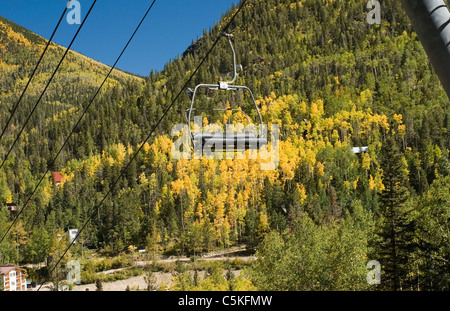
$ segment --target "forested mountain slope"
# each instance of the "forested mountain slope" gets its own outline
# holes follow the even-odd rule
[[[42,102],[30,122],[29,131],[33,126],[38,132],[42,132],[46,122],[53,117],[57,118],[59,114],[71,113],[72,109],[88,102],[108,72],[110,67],[88,58],[74,51],[70,51],[67,56],[44,96]],[[0,66],[1,70],[0,83],[0,116],[1,124],[5,123],[24,88],[35,66],[47,43],[45,39],[18,25],[0,16]],[[66,49],[55,44],[51,44],[30,85],[21,103],[10,128],[3,139],[11,139],[15,136],[37,100],[64,53]],[[123,72],[119,70],[114,70],[107,83],[107,87],[112,87],[116,85],[124,85],[129,82],[134,81],[140,83],[143,79]],[[8,144],[1,144],[3,148]]]
[[[251,0],[231,25],[239,63],[243,66],[236,83],[248,85],[254,92],[265,123],[279,123],[281,134],[279,167],[272,171],[262,171],[257,160],[174,160],[171,154],[171,126],[184,122],[184,112],[190,102],[187,95],[181,96],[136,160],[81,235],[84,245],[114,254],[126,251],[131,244],[159,253],[197,253],[243,243],[257,247],[258,259],[249,275],[258,289],[367,289],[367,260],[379,260],[383,268],[383,282],[379,289],[449,289],[449,234],[436,228],[449,228],[449,182],[450,114],[448,100],[399,2],[392,0],[382,1],[382,25],[369,25],[366,21],[367,10],[365,1],[311,0]],[[81,227],[163,111],[170,103],[236,8],[231,8],[217,25],[208,31],[180,57],[168,63],[163,71],[151,74],[144,83],[117,75],[96,103],[53,170],[62,172],[65,178],[61,187],[52,187],[50,175],[22,217],[18,227],[0,247],[3,262],[39,262],[56,251],[51,242],[60,230]],[[3,202],[23,202],[70,130],[77,110],[62,110],[40,126],[37,120],[0,175],[0,192]],[[231,57],[228,44],[222,40],[195,77],[191,87],[199,83],[214,83],[231,70]],[[77,57],[73,73],[97,79],[102,65],[81,66]],[[21,84],[14,79],[3,83],[1,102],[17,93]],[[225,96],[219,95],[213,100],[206,95],[199,98],[202,106],[211,107]],[[0,233],[10,223],[5,210],[0,219]],[[369,153],[351,154],[351,147],[368,146]],[[63,95],[67,98],[89,94],[75,89]],[[3,61],[2,72],[23,64]],[[79,256],[80,246],[72,248],[72,256]],[[52,100],[64,103],[55,92]],[[76,82],[71,87],[80,88],[85,84]],[[72,79],[71,68],[65,72]]]
[[[0,16],[0,30],[1,36],[0,49],[2,74],[0,82],[2,99],[7,102],[16,98],[10,97],[22,91],[43,50],[47,44],[47,40],[16,24]],[[83,98],[85,92],[91,90],[100,83],[110,68],[109,67],[76,52],[70,51],[54,81],[55,86],[48,91],[46,98],[48,103],[57,102],[67,102],[73,105],[78,104]],[[51,43],[50,48],[38,70],[38,74],[33,80],[32,86],[26,94],[30,97],[36,97],[43,89],[50,75],[57,65],[66,48]],[[140,80],[140,78],[115,69],[109,81],[110,85],[123,84],[130,80]]]

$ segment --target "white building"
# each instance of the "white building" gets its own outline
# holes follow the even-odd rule
[[[70,242],[74,241],[76,238],[78,234],[79,230],[77,229],[69,229],[68,232],[70,238]],[[73,242],[75,243],[78,241]]]
[[[2,283],[4,291],[26,291],[27,289],[26,274],[26,270],[20,268],[15,266],[0,266],[0,276]]]

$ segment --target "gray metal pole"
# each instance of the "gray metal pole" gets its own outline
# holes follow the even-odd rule
[[[448,97],[450,98],[450,13],[446,4],[443,0],[401,0],[402,3],[412,23],[413,27],[427,54],[433,67],[439,78]]]

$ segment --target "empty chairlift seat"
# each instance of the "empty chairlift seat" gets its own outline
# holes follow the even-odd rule
[[[208,148],[212,150],[228,150],[232,149],[237,151],[254,150],[267,144],[267,135],[263,130],[262,118],[252,92],[248,87],[244,86],[234,85],[237,76],[236,67],[237,69],[235,52],[231,40],[232,35],[224,34],[228,41],[233,53],[233,80],[225,82],[221,81],[215,84],[200,84],[196,86],[194,90],[189,89],[188,93],[191,97],[191,103],[190,108],[186,110],[186,119],[188,124],[191,140],[194,146],[201,143],[203,149]],[[248,92],[255,110],[259,119],[259,129],[252,131],[248,130],[240,132],[212,132],[204,131],[196,132],[191,129],[191,121],[194,119],[193,112],[199,108],[193,108],[198,90],[201,88],[214,91],[241,91]],[[240,109],[229,109],[217,108],[211,110],[221,110],[225,111],[230,110],[242,112],[246,117],[250,124],[250,118]]]

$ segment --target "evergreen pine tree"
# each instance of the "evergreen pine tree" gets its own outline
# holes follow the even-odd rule
[[[103,285],[101,279],[97,278],[96,281],[96,291],[103,291]]]
[[[406,163],[395,141],[394,137],[388,136],[382,148],[381,166],[383,170],[383,183],[385,188],[381,193],[380,204],[377,222],[375,239],[379,240],[375,244],[375,253],[373,258],[377,260],[381,263],[382,270],[381,281],[381,288],[389,290],[402,290],[407,288],[407,277],[409,273],[410,256],[413,249],[413,239],[415,223],[411,216],[411,210],[407,205],[407,201],[410,194],[408,188],[408,175]]]
[[[145,269],[144,279],[146,283],[147,287],[147,291],[153,291],[157,290],[157,284],[156,286],[157,281],[156,274],[155,275],[156,269],[156,265],[154,261],[152,264],[147,266]]]
[[[235,289],[235,276],[232,271],[231,269],[231,265],[229,265],[226,272],[225,277],[227,281],[228,287],[229,290],[232,291]]]

